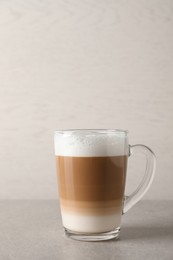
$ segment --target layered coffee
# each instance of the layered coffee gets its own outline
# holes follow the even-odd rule
[[[79,136],[74,135],[66,135],[60,139],[57,135],[55,142],[55,148],[57,168],[58,182],[60,202],[62,218],[63,224],[65,228],[78,232],[93,233],[106,232],[120,227],[120,223],[121,219],[126,176],[127,156],[128,152],[124,148],[124,140],[119,137],[104,135],[97,136],[91,135],[87,137]]]

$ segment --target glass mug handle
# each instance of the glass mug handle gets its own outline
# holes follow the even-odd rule
[[[138,145],[129,145],[129,156],[130,156],[137,153],[141,153],[145,154],[146,160],[146,167],[144,175],[140,183],[134,192],[132,192],[129,196],[125,196],[124,200],[124,204],[123,213],[124,214],[138,202],[144,195],[148,190],[153,180],[154,175],[155,171],[155,167],[156,163],[155,156],[151,149],[144,145],[136,144]]]

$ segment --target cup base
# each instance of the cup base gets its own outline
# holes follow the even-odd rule
[[[119,237],[120,232],[120,228],[116,228],[115,230],[106,232],[98,233],[85,233],[75,232],[68,229],[64,228],[66,236],[73,239],[81,241],[93,242],[100,241],[112,240],[113,239],[117,240]]]

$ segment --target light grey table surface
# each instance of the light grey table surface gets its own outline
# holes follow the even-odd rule
[[[51,260],[57,259],[59,260],[64,259],[79,260],[92,259],[96,260],[99,259],[114,260],[112,259],[127,260],[144,259],[150,260],[154,259],[173,260],[173,201],[141,201],[123,217],[121,235],[118,241],[113,240],[105,242],[82,242],[73,240],[65,237],[61,224],[60,212],[57,200],[14,200],[5,201],[0,201],[0,260],[34,260],[38,259],[42,260],[46,259]]]

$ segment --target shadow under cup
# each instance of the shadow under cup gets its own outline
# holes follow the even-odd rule
[[[60,205],[63,225],[65,229],[66,234],[71,237],[80,240],[94,241],[111,239],[118,237],[121,223],[121,219],[123,208],[126,173],[128,155],[129,151],[128,146],[127,131],[117,132],[101,130],[98,133],[96,130],[74,131],[57,131],[55,134],[55,150],[58,182]]]

